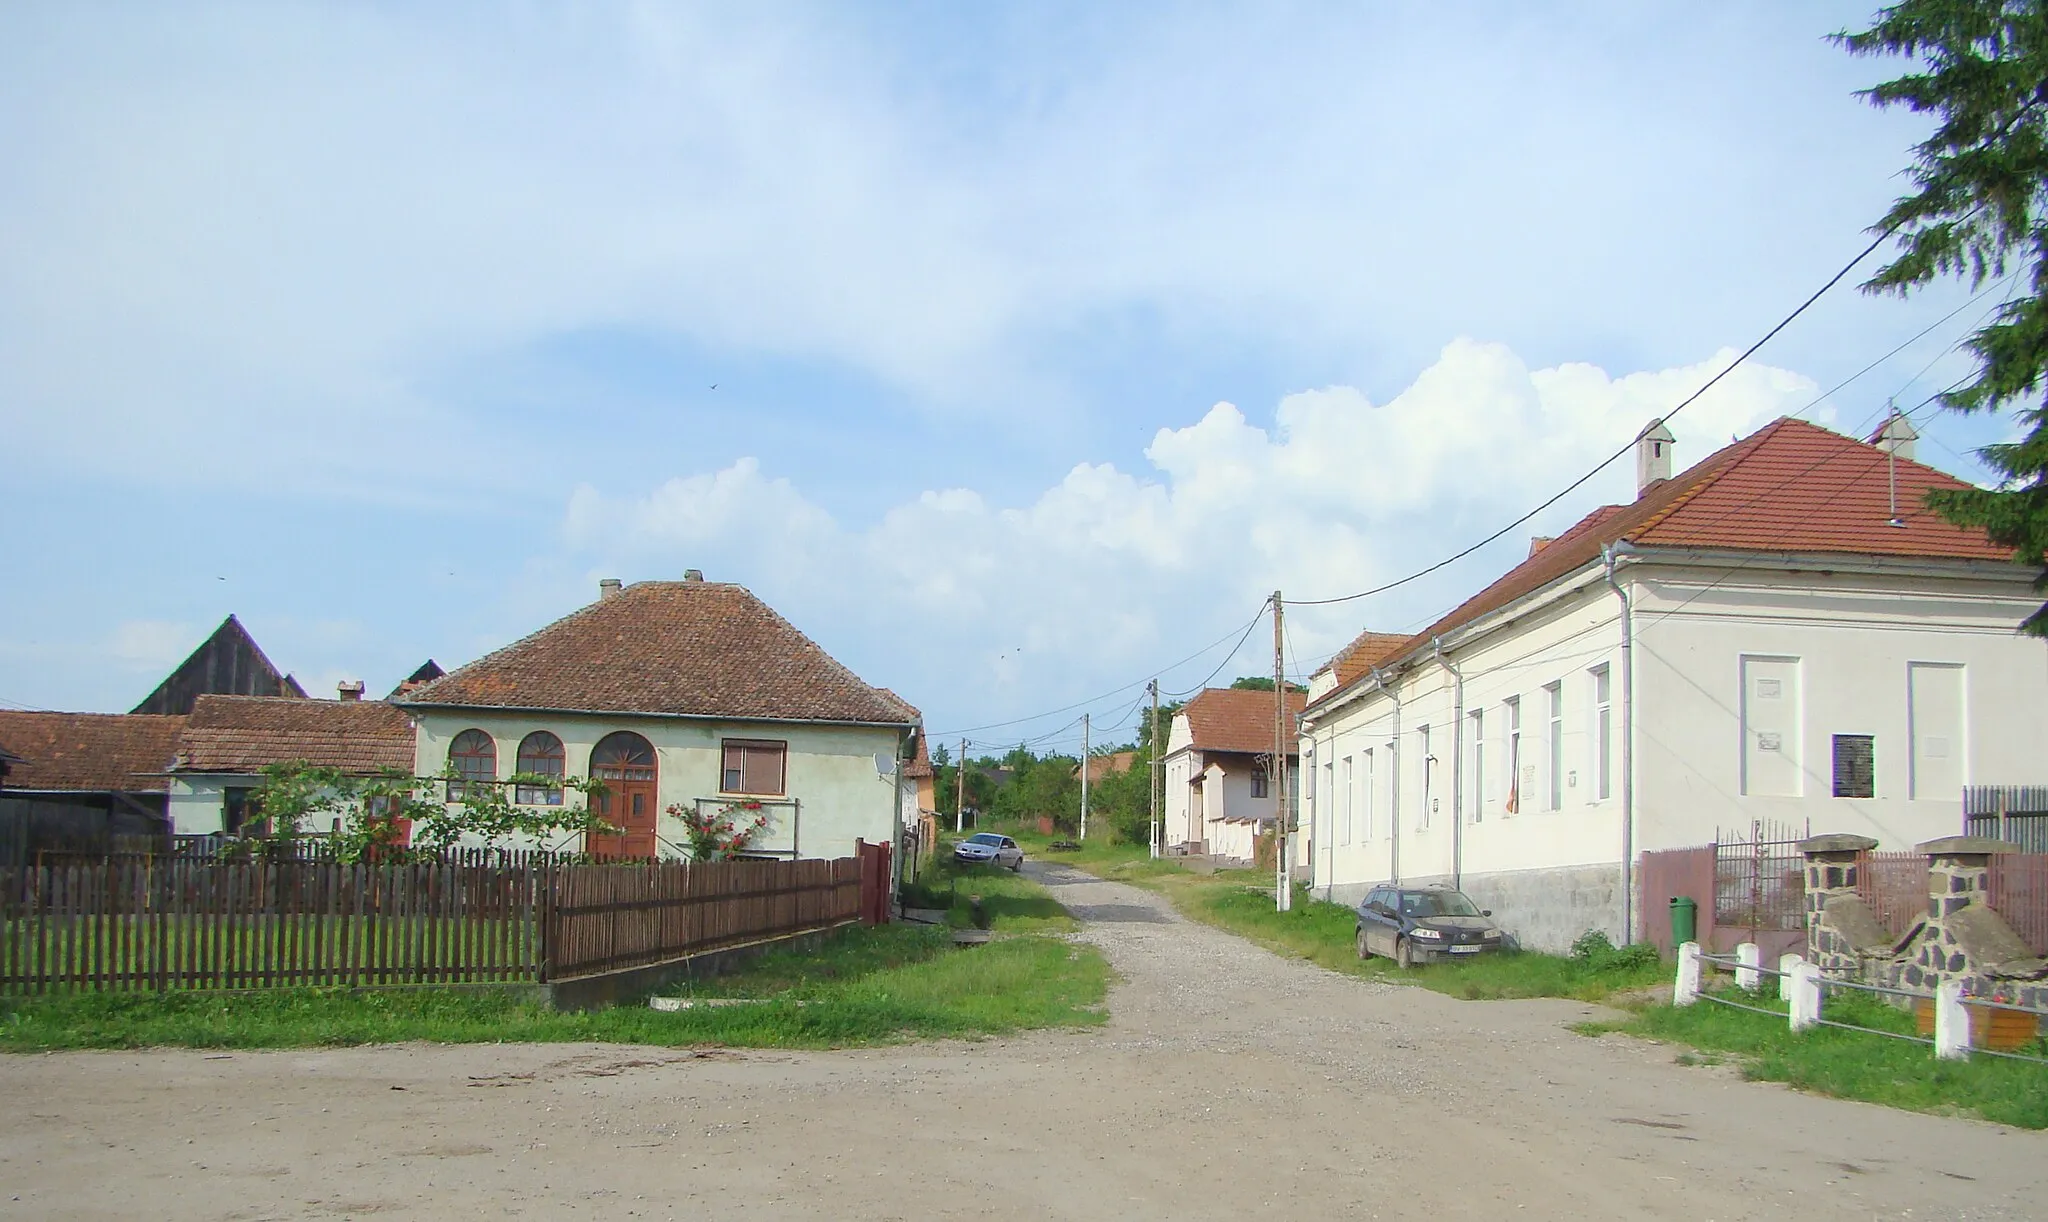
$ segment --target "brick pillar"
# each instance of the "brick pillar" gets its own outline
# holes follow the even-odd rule
[[[1821,917],[1829,900],[1839,895],[1854,895],[1858,889],[1859,858],[1877,845],[1876,839],[1850,834],[1829,834],[1810,838],[1799,844],[1805,859],[1805,893],[1808,960],[1824,966],[1839,966],[1856,962],[1855,949],[1845,944],[1837,945],[1839,936],[1823,929]]]
[[[1951,917],[1969,907],[1987,901],[1990,856],[2015,851],[2015,846],[1990,837],[1954,836],[1923,842],[1915,850],[1928,855],[1928,930],[1919,943],[1905,977],[1916,986],[1931,987],[1974,970],[1948,923]]]

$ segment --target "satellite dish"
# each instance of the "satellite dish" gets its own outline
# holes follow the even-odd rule
[[[895,771],[897,761],[894,755],[889,753],[878,753],[873,757],[878,776],[885,779],[892,777]]]

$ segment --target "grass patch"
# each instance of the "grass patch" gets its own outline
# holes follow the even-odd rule
[[[1965,1061],[1937,1061],[1930,1046],[1824,1026],[1794,1034],[1784,1018],[1749,1013],[1705,1002],[1684,1008],[1661,1005],[1644,1008],[1628,1020],[1602,1028],[1688,1046],[1695,1051],[1680,1055],[1680,1063],[1712,1065],[1732,1060],[1750,1080],[1781,1082],[1802,1090],[1915,1111],[1974,1117],[2030,1129],[2048,1128],[2048,1066],[1982,1056]],[[1903,1034],[1914,1034],[1914,1016],[1871,997],[1834,991],[1824,1003],[1828,1019]],[[1734,999],[1776,1010],[1783,1008],[1775,1001],[1732,992]],[[2035,1054],[2048,1053],[2048,1045],[2035,1045]]]
[[[950,842],[942,841],[932,861],[924,868],[914,888],[906,888],[906,903],[913,907],[922,903],[948,910],[948,925],[958,928],[973,926],[972,897],[979,896],[988,927],[1002,933],[1072,932],[1080,926],[1043,885],[1010,870],[993,865],[960,865],[952,859]]]
[[[1298,895],[1290,912],[1277,912],[1272,889],[1247,884],[1248,871],[1227,871],[1206,877],[1180,871],[1150,875],[1133,880],[1166,895],[1184,915],[1239,935],[1275,951],[1308,960],[1334,971],[1418,985],[1466,1000],[1487,1000],[1555,997],[1598,1002],[1620,992],[1661,983],[1669,973],[1662,963],[1641,961],[1620,953],[1574,957],[1509,951],[1477,956],[1469,960],[1420,966],[1404,972],[1387,959],[1357,960],[1355,948],[1356,913],[1351,907]]]
[[[207,1048],[285,1048],[401,1042],[603,1042],[674,1046],[703,1045],[811,1048],[870,1045],[919,1038],[996,1036],[1030,1028],[1100,1024],[1110,972],[1096,949],[1046,937],[1011,937],[968,950],[953,950],[945,930],[892,926],[840,930],[815,955],[786,950],[764,957],[749,969],[700,984],[695,995],[769,997],[763,1004],[660,1013],[634,1005],[583,1013],[559,1013],[512,989],[460,990],[432,988],[358,992],[335,989],[285,989],[238,993],[80,993],[0,1000],[0,1048],[11,1051],[168,1046]]]

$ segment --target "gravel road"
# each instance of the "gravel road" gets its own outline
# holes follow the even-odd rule
[[[1563,1028],[1598,1011],[1572,1002],[1467,1003],[1415,988],[1343,978],[1181,919],[1158,896],[1051,866],[1033,866],[1120,972],[1108,1028],[988,1042],[826,1053],[667,1050],[606,1046],[402,1046],[313,1052],[77,1054],[0,1057],[0,1218],[278,1219],[352,1217],[877,1218],[1461,1218],[2038,1218],[2048,1212],[2048,1135],[1903,1113],[1742,1082],[1727,1070],[1677,1066],[1670,1050],[1619,1038],[1585,1039]]]

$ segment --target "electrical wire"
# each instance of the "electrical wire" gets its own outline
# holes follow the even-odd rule
[[[1120,695],[1136,687],[1141,687],[1158,675],[1167,674],[1199,658],[1230,639],[1239,630],[1233,630],[1191,654],[1141,679],[1125,684],[1093,697],[1057,708],[1005,721],[929,733],[935,738],[950,738],[973,733],[982,730],[997,729],[1029,722],[1086,707]],[[1258,612],[1244,630],[1245,636],[1263,617],[1271,601],[1270,597],[1262,602]],[[1238,646],[1233,648],[1231,657],[1242,644],[1241,638]]]
[[[1609,465],[1630,452],[1637,443],[1633,439],[1544,502],[1470,546],[1405,577],[1357,593],[1321,599],[1286,600],[1292,606],[1318,606],[1345,603],[1384,593],[1419,580],[1477,552],[1510,533],[1586,484]],[[1684,400],[1660,418],[1667,423],[1701,397],[1792,323],[1889,239],[1894,230],[1886,229],[1795,309]]]
[[[1251,633],[1265,617],[1266,610],[1271,607],[1273,600],[1270,596],[1262,605],[1260,613],[1247,625],[1237,642],[1205,679],[1193,687],[1185,690],[1166,694],[1170,700],[1189,696],[1206,688],[1236,657]]]

